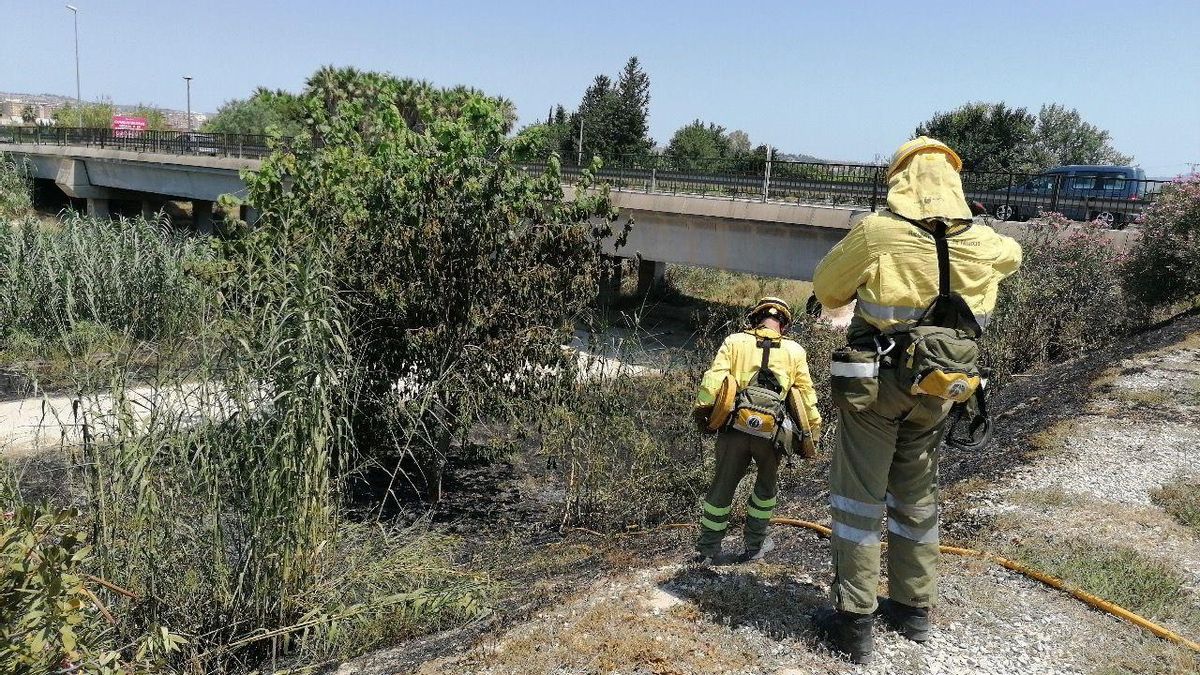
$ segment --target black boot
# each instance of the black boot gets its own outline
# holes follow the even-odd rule
[[[918,643],[923,643],[929,639],[930,631],[929,609],[925,607],[913,607],[888,598],[881,598],[879,602],[878,614],[894,629],[908,639]]]
[[[813,615],[814,626],[817,632],[830,642],[836,651],[848,655],[850,661],[856,664],[866,664],[871,661],[873,646],[873,637],[872,633],[873,615],[841,611],[836,611],[831,608],[826,608]]]

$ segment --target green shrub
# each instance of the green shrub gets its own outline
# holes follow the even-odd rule
[[[90,557],[85,524],[76,510],[48,511],[30,506],[14,506],[10,494],[3,507],[15,509],[5,514],[0,529],[0,673],[47,673],[73,669],[99,675],[116,675],[132,668],[141,673],[157,672],[165,657],[187,641],[166,631],[142,637],[127,659],[110,646],[103,623],[107,611],[94,591],[87,588],[84,572]],[[102,594],[105,587],[92,583]]]
[[[1123,269],[1124,287],[1131,300],[1141,305],[1144,312],[1179,303],[1193,303],[1200,294],[1200,173],[1175,180],[1164,186],[1141,220],[1138,239],[1130,253]]]
[[[570,339],[573,320],[589,312],[598,292],[602,245],[615,218],[605,187],[594,184],[595,167],[585,171],[573,199],[565,198],[557,159],[553,157],[543,175],[530,175],[519,162],[522,141],[508,138],[504,102],[464,88],[444,89],[379,73],[325,67],[312,76],[301,98],[308,128],[247,178],[250,201],[264,209],[257,227],[297,239],[316,238],[330,243],[329,280],[348,301],[344,313],[351,347],[361,362],[361,388],[353,424],[361,446],[377,453],[411,453],[419,459],[431,500],[441,498],[441,474],[453,444],[506,400],[523,397],[541,386],[538,378],[519,377],[522,372],[564,366],[561,345]]]
[[[1106,241],[1103,227],[1095,224],[1077,224],[1058,214],[1047,214],[1044,221],[1030,228],[1030,236],[1023,242],[1024,258],[1020,270],[1001,284],[997,306],[982,343],[984,362],[993,369],[998,382],[1041,363],[1051,362],[1111,343],[1128,329],[1130,322],[1121,289],[1120,272],[1121,254]]]

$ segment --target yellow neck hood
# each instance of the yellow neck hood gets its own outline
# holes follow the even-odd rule
[[[939,151],[932,150],[917,152],[898,170],[889,177],[887,202],[888,208],[894,213],[913,220],[940,218],[950,220],[971,219],[972,215],[964,195],[960,176],[946,153]]]

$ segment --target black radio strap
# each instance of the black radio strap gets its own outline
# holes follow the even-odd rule
[[[767,338],[760,338],[756,344],[762,351],[762,357],[759,370],[756,376],[760,385],[770,388],[777,392],[781,391],[782,387],[774,373],[769,368],[770,353],[772,348],[781,346],[780,342]]]
[[[929,324],[950,327],[963,326],[972,332],[976,338],[981,337],[983,332],[971,308],[962,296],[952,291],[950,274],[951,270],[946,221],[939,220],[934,223],[932,234],[935,244],[937,257],[939,284],[938,295],[925,310],[917,321],[917,325]],[[929,232],[928,228],[913,219],[901,216],[905,220],[924,231]]]
[[[937,253],[937,258],[939,274],[939,295],[943,298],[947,298],[951,295],[950,280],[950,270],[949,249],[946,234],[947,227],[944,221],[937,221],[934,236]]]

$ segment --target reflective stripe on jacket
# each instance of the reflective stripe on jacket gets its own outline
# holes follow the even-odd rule
[[[712,406],[727,372],[733,374],[740,389],[746,387],[761,367],[762,351],[756,344],[761,337],[781,341],[780,347],[771,349],[768,365],[782,387],[781,400],[793,385],[800,392],[804,409],[810,425],[821,424],[821,418],[816,406],[816,395],[809,371],[804,348],[794,340],[781,337],[780,333],[764,327],[732,334],[726,338],[708,370],[704,373],[695,401],[696,407]]]
[[[901,325],[914,323],[938,294],[938,272],[936,248],[932,232],[886,210],[864,217],[820,262],[814,275],[813,288],[817,299],[827,308],[840,307],[858,299],[855,315],[881,331],[891,330]],[[951,288],[966,300],[984,328],[997,304],[998,282],[1018,269],[1022,257],[1021,246],[1013,239],[999,234],[986,225],[955,222],[948,231],[951,271]]]

